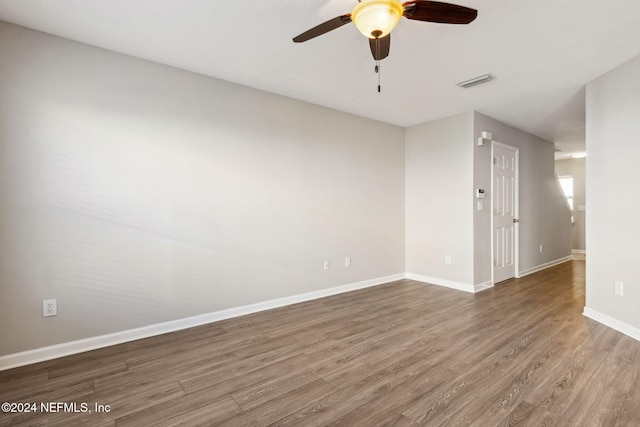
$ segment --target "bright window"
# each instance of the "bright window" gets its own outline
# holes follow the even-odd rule
[[[566,199],[571,209],[573,210],[573,186],[574,182],[572,176],[559,176],[558,179],[563,190]]]

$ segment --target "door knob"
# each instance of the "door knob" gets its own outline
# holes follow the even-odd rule
[[[513,223],[518,223],[519,221],[520,220],[515,218],[511,221],[513,221]]]

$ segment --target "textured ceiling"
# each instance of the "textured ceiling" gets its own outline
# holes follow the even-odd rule
[[[584,145],[584,84],[640,54],[640,0],[463,0],[454,2],[479,10],[478,19],[468,26],[434,24],[403,19],[392,34],[391,55],[381,63],[382,93],[376,93],[377,79],[367,40],[351,24],[302,44],[293,44],[292,37],[324,21],[351,11],[356,0],[261,0],[252,2],[211,0],[0,0],[0,19],[5,21],[127,54],[401,126],[408,126],[467,111],[475,110],[554,142],[566,150],[580,150]],[[488,84],[464,90],[455,83],[486,73],[492,73],[497,79]]]

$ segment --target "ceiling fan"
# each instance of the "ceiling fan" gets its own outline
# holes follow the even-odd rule
[[[420,0],[415,0],[402,3],[398,0],[358,0],[359,2],[351,12],[329,20],[293,38],[294,42],[299,43],[307,41],[352,22],[365,37],[369,38],[371,52],[376,63],[376,72],[379,72],[379,61],[387,57],[390,49],[390,34],[397,24],[402,16],[412,20],[450,24],[468,24],[477,18],[477,10],[458,5],[436,1]]]

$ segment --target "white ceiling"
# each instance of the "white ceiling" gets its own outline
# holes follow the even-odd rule
[[[104,48],[401,126],[410,126],[454,114],[475,110],[554,142],[566,151],[584,150],[584,84],[640,54],[640,0],[453,0],[459,4],[478,9],[478,18],[468,26],[434,24],[403,19],[393,32],[390,56],[381,62],[382,93],[376,92],[377,80],[367,40],[350,24],[302,44],[293,44],[292,37],[324,21],[351,11],[356,2],[350,0],[0,0],[0,19],[9,22]],[[486,73],[492,73],[497,79],[488,84],[464,90],[455,83]]]

